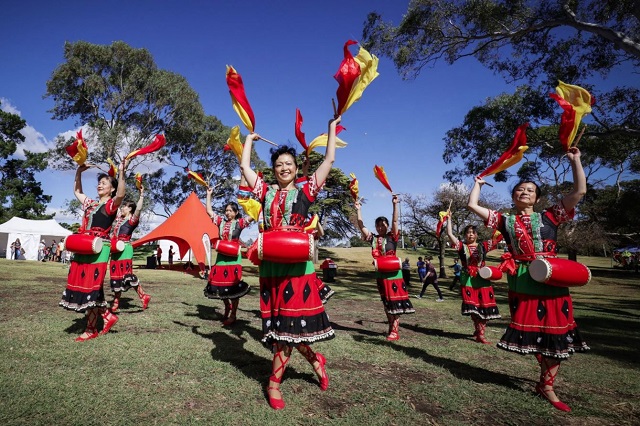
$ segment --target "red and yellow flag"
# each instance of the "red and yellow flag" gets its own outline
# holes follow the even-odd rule
[[[249,187],[240,185],[238,189],[237,198],[238,204],[244,209],[245,213],[251,217],[254,221],[258,222],[262,207],[261,203],[255,199],[251,195],[251,190]]]
[[[243,146],[240,140],[240,133],[239,126],[234,126],[231,130],[230,136],[227,141],[223,148],[224,151],[232,151],[240,162],[243,150]]]
[[[243,82],[241,77],[232,66],[227,65],[226,80],[232,100],[233,107],[239,116],[244,125],[250,132],[254,132],[255,126],[255,121],[254,114],[246,96]]]
[[[147,154],[157,151],[166,145],[166,141],[165,136],[159,133],[150,144],[142,148],[133,151],[126,156],[127,160],[132,158],[136,156]]]
[[[349,184],[349,188],[351,195],[355,202],[359,200],[359,183],[354,173],[350,173],[350,176],[351,180]]]
[[[342,114],[354,103],[360,99],[364,90],[379,74],[377,71],[378,63],[378,58],[361,47],[355,59],[349,50],[349,46],[358,43],[353,40],[348,40],[343,47],[344,57],[337,72],[334,77],[338,83],[338,87],[336,95],[338,100],[337,114]]]
[[[314,149],[318,147],[327,146],[328,140],[328,133],[324,133],[312,140],[312,142],[307,146],[306,151],[307,155]],[[337,137],[336,138],[336,148],[340,148],[348,146],[346,142]],[[336,131],[336,135],[342,131],[347,129],[342,126],[337,124]]]
[[[383,185],[386,188],[391,192],[393,193],[386,174],[383,167],[381,166],[375,165],[373,170],[375,176]]]
[[[501,241],[504,239],[504,238],[501,232],[496,229],[494,229],[491,239],[492,239],[492,245],[495,246]]]
[[[140,173],[136,173],[135,176],[135,185],[138,190],[140,190],[142,186],[142,176]]]
[[[205,187],[209,187],[203,176],[199,173],[192,171],[188,168],[185,168],[185,170],[189,179],[193,179],[195,182]]]
[[[308,146],[306,142],[305,133],[303,133],[301,129],[303,122],[303,118],[299,109],[297,107],[296,110],[295,133],[297,139],[305,151],[306,152],[308,152]]]
[[[578,86],[572,85],[559,81],[559,85],[556,88],[556,93],[551,93],[550,97],[556,100],[563,110],[559,132],[559,138],[565,152],[569,150],[573,143],[583,116],[591,112],[591,107],[595,102],[595,98],[586,90]]]
[[[114,163],[111,158],[108,158],[107,161],[109,165],[108,175],[112,177],[116,177],[118,172],[118,168],[117,167]]]
[[[78,165],[82,165],[86,162],[88,154],[88,148],[84,139],[82,135],[82,128],[77,133],[75,142],[65,148],[66,151]]]
[[[443,227],[447,226],[447,221],[449,220],[449,216],[446,211],[440,211],[439,214],[439,220],[437,224],[436,231],[436,238],[438,238],[439,240]]]
[[[499,172],[505,170],[513,165],[517,164],[523,157],[524,152],[528,149],[526,134],[526,129],[529,125],[529,123],[525,123],[518,128],[511,145],[508,150],[504,153],[490,166],[484,171],[478,175],[479,179]]]

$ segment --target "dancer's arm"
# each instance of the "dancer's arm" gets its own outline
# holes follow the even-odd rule
[[[581,153],[577,147],[573,147],[567,152],[567,156],[569,159],[572,167],[573,183],[573,187],[572,191],[562,198],[562,203],[566,211],[571,211],[585,195],[587,190],[586,178],[583,167],[580,160]]]
[[[319,166],[315,172],[317,182],[321,184],[325,181],[329,174],[335,160],[336,138],[336,126],[341,122],[341,116],[337,116],[328,122],[328,138],[325,156],[324,160]]]
[[[254,141],[259,139],[261,137],[255,133],[250,133],[246,138],[244,143],[242,155],[240,165],[241,172],[247,182],[249,187],[253,189],[255,186],[257,179],[257,174],[251,167],[251,158],[252,146]]]
[[[467,207],[474,213],[478,216],[485,221],[489,218],[490,210],[484,207],[478,205],[481,188],[486,182],[481,178],[475,177],[475,181],[474,186],[470,194]]]

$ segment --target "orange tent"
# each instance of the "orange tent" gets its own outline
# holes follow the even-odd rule
[[[169,240],[177,244],[180,258],[184,257],[190,248],[201,270],[205,270],[205,264],[209,264],[211,253],[211,241],[219,237],[218,227],[214,225],[205,208],[195,193],[192,192],[182,205],[164,222],[148,234],[132,243],[134,248],[146,243],[159,240]]]

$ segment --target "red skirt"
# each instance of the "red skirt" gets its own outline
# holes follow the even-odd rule
[[[548,296],[530,295],[509,291],[509,299],[511,322],[497,346],[503,349],[523,354],[538,353],[544,356],[565,359],[575,352],[583,352],[590,349],[581,337],[573,316],[572,300],[570,295],[556,296]]]
[[[461,311],[462,315],[476,315],[485,320],[501,318],[495,299],[494,290],[489,281],[478,276],[472,277],[466,274],[461,274],[461,290],[462,300]]]
[[[110,250],[110,244],[105,240],[101,253],[89,255],[76,254],[71,262],[68,277],[66,289],[64,291],[59,305],[66,309],[84,313],[85,309],[108,307],[104,294],[103,285],[107,270],[107,262],[109,258]]]
[[[109,264],[110,280],[110,287],[113,292],[122,292],[127,290],[132,287],[136,287],[139,285],[138,278],[133,273],[133,265],[132,261],[133,255],[133,249],[130,243],[125,243],[125,249],[121,252],[116,252],[111,254],[111,259]]]
[[[334,338],[334,333],[320,297],[316,281],[316,275],[311,262],[288,264],[279,264],[262,260],[260,267],[260,306],[263,330],[264,336],[262,340],[267,346],[277,343],[285,343],[290,345],[307,344],[319,341],[328,340]]]
[[[247,294],[251,289],[247,282],[242,281],[242,268],[240,256],[229,256],[218,253],[215,264],[211,269],[208,279],[208,283],[204,290],[204,295],[209,298],[214,299],[234,299],[239,298]]]
[[[386,313],[392,315],[398,315],[416,313],[410,300],[406,283],[403,278],[400,269],[399,271],[386,273],[381,272],[377,272],[377,287]]]

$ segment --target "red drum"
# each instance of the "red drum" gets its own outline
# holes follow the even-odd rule
[[[118,253],[124,251],[126,243],[124,241],[120,240],[111,240],[111,245],[110,252],[113,253]]]
[[[591,278],[591,273],[588,267],[580,263],[571,260],[556,258],[548,258],[544,259],[537,259],[532,261],[529,267],[529,274],[536,281],[558,287],[565,287],[582,286],[588,283]]]
[[[281,229],[263,232],[258,235],[258,259],[279,263],[298,263],[313,260],[314,248],[314,239],[312,234],[306,233],[296,228],[290,230],[286,229]]]
[[[237,257],[240,253],[241,247],[238,241],[232,240],[223,240],[219,239],[214,242],[213,248],[218,252],[224,255]]]
[[[498,268],[494,266],[484,266],[478,270],[478,274],[484,279],[493,281],[501,279],[503,274],[501,270]]]
[[[73,234],[66,237],[64,241],[64,249],[68,251],[80,254],[96,254],[101,252],[103,244],[103,240],[100,238],[85,234]]]
[[[396,272],[400,270],[402,265],[402,262],[400,258],[395,256],[381,256],[373,259],[373,263],[376,271],[385,273],[392,272]]]

